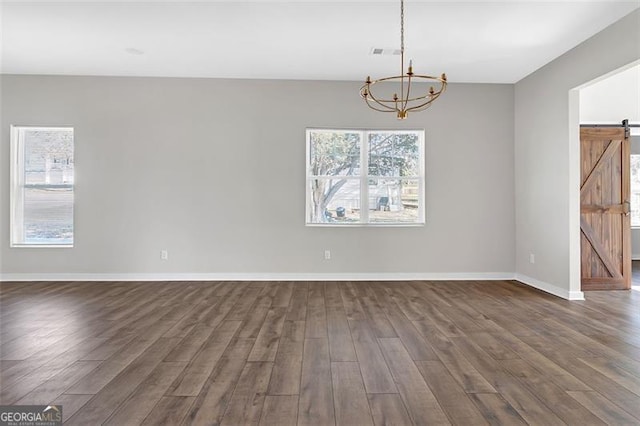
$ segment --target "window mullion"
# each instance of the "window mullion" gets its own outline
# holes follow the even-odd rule
[[[11,228],[12,236],[12,240],[17,243],[22,244],[25,240],[24,217],[24,187],[25,183],[24,174],[24,130],[16,128],[14,137],[12,141],[12,146],[13,152],[11,158],[13,162],[12,167],[13,171],[12,173],[11,200],[12,224]]]
[[[418,171],[419,175],[418,182],[418,217],[421,222],[424,222],[426,217],[426,203],[425,196],[426,188],[425,190],[426,180],[425,178],[426,174],[426,155],[425,148],[424,131],[419,134],[419,167]]]
[[[361,206],[360,215],[360,219],[362,223],[369,223],[369,195],[368,178],[369,166],[368,162],[369,156],[368,131],[362,131],[361,134],[361,189],[360,194],[361,198],[360,202]]]

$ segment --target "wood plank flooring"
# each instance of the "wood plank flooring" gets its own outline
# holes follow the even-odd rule
[[[475,425],[492,424],[605,425],[640,424],[640,291],[590,292],[584,302],[568,302],[511,281],[483,282],[117,282],[1,283],[0,288],[0,404],[62,404],[66,425],[179,425]],[[640,266],[636,265],[636,282],[640,283]]]

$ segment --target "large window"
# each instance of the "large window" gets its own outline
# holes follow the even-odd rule
[[[389,131],[381,130],[341,130],[307,129],[307,199],[306,224],[313,225],[398,225],[424,224],[424,131],[416,130]]]
[[[73,245],[74,165],[74,137],[72,128],[62,127],[31,127],[11,126],[11,247],[32,247],[37,246],[52,247],[68,247]]]

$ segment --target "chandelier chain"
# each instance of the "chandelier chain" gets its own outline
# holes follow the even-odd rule
[[[401,52],[404,53],[404,0],[401,0]]]

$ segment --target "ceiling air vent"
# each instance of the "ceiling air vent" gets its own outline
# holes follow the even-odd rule
[[[400,55],[401,53],[400,49],[390,48],[375,48],[375,47],[371,49],[370,54],[373,55],[380,55],[387,56],[396,55]]]

